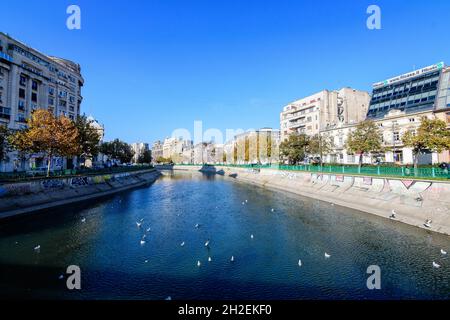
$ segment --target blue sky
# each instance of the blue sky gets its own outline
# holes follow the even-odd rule
[[[324,89],[337,89],[347,86],[370,91],[371,84],[411,70],[443,61],[450,65],[450,18],[450,0],[419,1],[407,0],[386,1],[370,0],[325,1],[243,0],[130,0],[126,1],[84,0],[42,0],[10,1],[1,0],[0,30],[45,53],[70,59],[81,64],[84,79],[82,112],[93,115],[106,125],[106,140],[118,137],[128,142],[141,141],[149,142],[169,136],[175,128],[186,128],[192,131],[194,120],[203,120],[203,128],[235,129],[240,128],[279,127],[279,114],[283,106],[291,101]],[[382,15],[382,30],[367,30],[366,25],[366,9],[371,4],[380,5]],[[75,3],[81,7],[82,29],[69,31],[66,27],[66,7]]]

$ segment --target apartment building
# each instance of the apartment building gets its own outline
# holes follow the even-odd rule
[[[11,129],[20,129],[26,127],[26,119],[30,117],[33,110],[40,109],[47,109],[56,116],[63,115],[74,120],[79,116],[82,99],[81,90],[85,82],[81,74],[80,65],[68,60],[47,55],[36,50],[0,31],[0,125],[5,125]],[[9,160],[0,167],[6,171],[19,170],[27,170],[31,167],[45,166],[44,159],[38,155],[33,155],[28,159],[21,159],[15,154],[11,154],[8,158]],[[54,164],[54,169],[70,166],[64,159],[55,159]]]
[[[139,162],[139,158],[144,155],[145,152],[149,151],[149,144],[147,143],[138,142],[136,143],[132,143],[131,146],[132,151],[133,149],[134,154],[132,159],[132,163],[137,163]]]
[[[340,125],[345,125],[359,122],[365,119],[370,101],[370,97],[368,93],[350,88],[343,88],[337,91],[324,90],[312,95],[295,101],[290,103],[284,107],[280,115],[281,140],[285,140],[291,133],[301,133],[309,135],[313,135],[317,134],[322,130],[328,129]]]
[[[163,157],[163,143],[159,140],[154,142],[151,149],[152,153],[152,162],[155,163],[156,163],[157,159]]]
[[[402,137],[405,132],[417,130],[423,117],[440,119],[446,121],[450,130],[450,68],[445,67],[444,63],[440,63],[420,69],[383,81],[373,84],[373,91],[367,118],[374,121],[379,128],[382,135],[382,141],[386,151],[381,154],[364,156],[363,163],[372,163],[376,157],[383,162],[403,164],[413,164],[413,154],[411,148],[403,146]],[[332,152],[324,158],[325,162],[335,163],[352,164],[359,162],[359,156],[347,153],[345,145],[349,133],[356,129],[356,123],[322,130],[320,134],[332,137],[334,144]],[[450,161],[449,150],[439,153],[427,151],[420,155],[418,160],[420,164],[431,164]]]

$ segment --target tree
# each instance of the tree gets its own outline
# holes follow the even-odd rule
[[[158,163],[173,163],[171,158],[169,157],[170,158],[165,158],[161,156],[157,158],[156,161]]]
[[[369,119],[358,124],[355,131],[351,132],[347,138],[346,147],[348,151],[359,154],[359,168],[361,168],[363,155],[369,153],[378,152],[382,150],[382,135],[379,129],[375,123]]]
[[[0,124],[0,163],[6,159],[7,155],[8,152],[11,151],[11,147],[9,142],[9,138],[11,135],[11,133],[7,126],[5,125]]]
[[[405,133],[402,138],[403,144],[407,147],[412,148],[414,161],[414,168],[417,170],[419,154],[427,150],[437,152],[450,149],[450,131],[446,127],[446,122],[438,119],[429,119],[426,117],[422,117],[420,125],[416,133],[414,130],[410,130]]]
[[[70,157],[79,154],[80,150],[78,143],[78,130],[71,120],[63,116],[57,118],[51,113],[46,110],[40,109],[33,112],[31,118],[27,120],[28,128],[18,131],[11,136],[10,141],[13,147],[21,152],[32,153],[42,153],[46,155],[48,159],[47,170],[47,176],[50,176],[50,170],[53,157],[57,156],[64,157]]]
[[[331,152],[334,144],[332,138],[328,136],[322,136],[324,135],[317,134],[310,138],[308,146],[308,152],[311,154],[315,155],[319,155],[320,159],[320,164],[322,167],[323,163],[323,155]]]
[[[291,134],[287,140],[283,141],[280,145],[280,154],[288,160],[289,164],[296,164],[301,161],[305,159],[307,153],[309,142],[309,137],[304,134]]]
[[[145,150],[138,158],[138,163],[143,164],[147,163],[151,163],[152,159],[151,152],[150,150]]]
[[[78,156],[83,159],[95,157],[99,153],[101,136],[97,129],[92,125],[94,121],[87,119],[86,115],[81,115],[83,116],[78,116],[76,122],[75,120],[75,125],[78,131],[78,142],[80,150]]]
[[[113,140],[115,141],[109,142],[104,142],[100,147],[100,152],[106,155],[112,159],[120,161],[122,163],[129,163],[131,160],[134,154],[130,145],[118,139]]]

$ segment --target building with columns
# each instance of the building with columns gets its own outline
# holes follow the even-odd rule
[[[47,55],[36,50],[0,31],[0,125],[5,125],[12,130],[26,128],[26,119],[30,117],[33,110],[40,109],[48,110],[56,116],[63,115],[75,121],[80,112],[82,100],[81,90],[84,84],[80,66],[76,63],[68,60]],[[7,161],[0,166],[1,170],[7,171],[18,170],[27,170],[31,167],[45,166],[46,160],[39,155],[30,155],[29,159],[20,159],[16,153],[12,153],[8,157]],[[55,159],[53,169],[60,169],[68,166],[66,159]]]

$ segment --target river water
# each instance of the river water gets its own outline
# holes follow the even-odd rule
[[[234,181],[230,178],[193,172],[166,173],[152,185],[86,204],[67,207],[0,223],[0,297],[19,298],[93,299],[179,299],[450,299],[450,259],[440,253],[441,247],[450,253],[450,238],[384,219],[330,204]],[[79,266],[81,271],[81,290],[67,290],[65,269],[70,265]],[[369,290],[366,283],[368,277],[367,268],[372,265],[379,266],[381,289]],[[432,261],[440,264],[441,268],[433,268]],[[143,219],[141,228],[135,224]],[[41,250],[33,250],[39,244]]]

